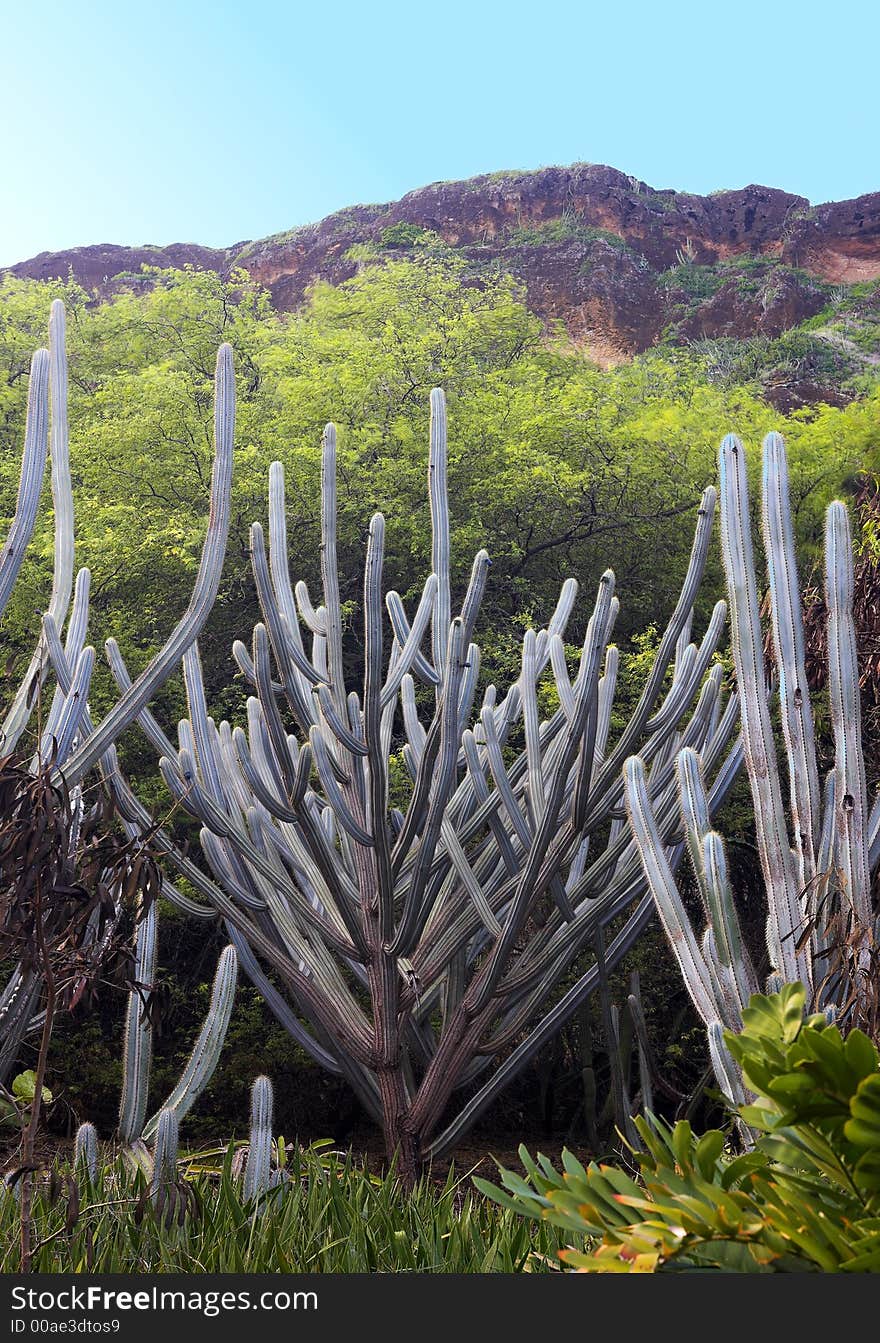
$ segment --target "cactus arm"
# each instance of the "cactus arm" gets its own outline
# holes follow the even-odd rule
[[[565,655],[565,648],[562,637],[558,635],[553,635],[548,644],[554,680],[561,706],[567,719],[571,721],[575,708],[575,696],[569,678]]]
[[[174,669],[186,649],[196,639],[212,608],[219,586],[229,527],[235,412],[235,389],[231,347],[223,344],[218,352],[215,383],[215,456],[212,474],[210,515],[207,534],[191,599],[186,612],[164,645],[85,742],[75,750],[65,765],[65,777],[69,785],[79,782],[107,749],[135,719]]]
[[[189,1112],[215,1072],[220,1056],[233,1009],[237,978],[237,958],[234,946],[230,944],[221,953],[215,974],[209,1008],[193,1050],[174,1089],[162,1107],[144,1126],[143,1135],[146,1141],[156,1135],[164,1115],[171,1113],[178,1124]]]
[[[17,1058],[20,1045],[26,1034],[39,1004],[42,987],[42,982],[39,976],[29,971],[24,972],[20,964],[13,971],[0,1000],[0,1082],[5,1083]]]
[[[271,464],[269,474],[269,530],[270,544],[269,561],[271,576],[271,585],[279,611],[287,623],[291,643],[305,661],[305,655],[300,632],[296,604],[291,586],[288,562],[285,503],[285,482],[283,465],[276,461]],[[297,692],[302,699],[307,699],[307,683],[302,674],[294,667],[291,673],[292,680],[296,682]]]
[[[592,765],[599,669],[605,652],[604,638],[608,627],[608,616],[614,592],[614,574],[607,570],[601,578],[593,612],[589,621],[581,658],[582,678],[578,688],[576,714],[569,725],[567,737],[548,794],[547,803],[532,842],[506,916],[503,933],[496,943],[484,969],[468,996],[468,1006],[477,1012],[486,1006],[494,991],[524,921],[551,842],[558,830],[560,808],[565,786],[592,719],[592,731],[586,747],[586,758]],[[569,899],[564,895],[565,912],[571,917],[573,912]]]
[[[629,818],[650,891],[671,947],[681,969],[686,987],[698,1011],[706,1022],[725,1017],[724,998],[716,975],[701,951],[678,892],[672,872],[661,841],[648,792],[643,763],[639,757],[631,757],[625,765],[625,796]]]
[[[236,758],[248,787],[253,795],[269,812],[274,818],[290,823],[296,823],[299,813],[276,795],[281,790],[276,787],[276,793],[271,792],[271,785],[263,778],[252,759],[246,734],[242,728],[236,727],[233,733],[233,741]],[[304,759],[311,765],[311,747],[301,748],[298,762]],[[295,800],[297,805],[302,802],[304,790]]]
[[[771,598],[772,631],[778,669],[783,731],[787,751],[791,816],[800,869],[800,889],[808,887],[815,875],[815,854],[818,838],[821,793],[819,782],[812,710],[806,673],[803,621],[791,514],[787,460],[782,436],[772,432],[764,439],[763,464],[763,520]]]
[[[388,611],[395,640],[402,647],[411,646],[412,629],[407,619],[403,605],[398,592],[390,591],[386,596],[386,606]],[[442,679],[424,655],[419,649],[415,649],[412,656],[411,669],[423,683],[436,688],[440,686]],[[432,621],[436,607],[437,582],[436,575],[432,575],[434,582],[432,586],[432,605],[429,616]]]
[[[437,577],[438,583],[432,631],[433,663],[438,675],[442,678],[446,660],[448,636],[451,618],[449,512],[448,501],[447,421],[445,395],[441,389],[435,387],[430,394],[430,429],[428,474],[430,507],[432,527],[432,571]]]
[[[367,748],[360,736],[340,717],[327,686],[323,684],[314,688],[312,692],[317,698],[320,709],[326,723],[338,743],[353,756],[363,759],[367,757]],[[359,721],[357,727],[359,732],[360,726]],[[348,713],[346,708],[346,718]]]
[[[455,1117],[428,1146],[428,1155],[433,1159],[439,1159],[451,1150],[494,1100],[527,1065],[547,1042],[552,1039],[586,999],[597,989],[599,981],[598,967],[593,963],[530,1031],[498,1064],[492,1075],[466,1103]],[[654,901],[646,893],[638,902],[623,926],[606,948],[606,967],[610,971],[635,943],[655,913]]]
[[[676,766],[686,846],[696,878],[706,917],[709,918],[709,899],[702,859],[702,845],[705,837],[711,829],[709,807],[702,776],[700,758],[692,748],[685,748],[680,751],[676,759]]]
[[[745,454],[742,443],[732,434],[722,440],[719,456],[721,487],[722,550],[729,591],[733,648],[740,696],[742,730],[745,758],[754,801],[758,845],[767,893],[771,933],[773,962],[786,979],[810,984],[809,960],[794,950],[803,916],[798,901],[798,877],[788,837],[765,688],[763,649],[758,608],[755,565],[750,524]]]
[[[333,775],[329,751],[321,728],[315,725],[311,730],[309,739],[316,768],[325,794],[341,827],[359,844],[367,848],[374,848],[374,837],[361,826],[351,812]]]
[[[54,559],[52,589],[48,611],[58,628],[62,628],[67,613],[73,579],[74,551],[73,502],[70,474],[67,402],[68,380],[65,335],[66,322],[63,302],[57,299],[52,302],[49,325],[49,363],[51,467],[51,482],[54,517]],[[16,743],[30,716],[31,690],[35,676],[42,681],[47,669],[44,649],[39,645],[33,655],[30,665],[9,709],[3,727],[4,739],[8,747]],[[74,642],[71,646],[71,656],[74,662],[78,653]],[[6,603],[0,598],[0,612]]]
[[[129,993],[124,1031],[123,1072],[118,1127],[120,1136],[124,1142],[129,1143],[140,1137],[146,1113],[152,1045],[152,1026],[145,1012],[143,999],[135,989]],[[146,993],[152,991],[155,979],[157,946],[158,907],[153,903],[137,926],[135,974],[136,982]]]
[[[363,695],[364,737],[368,753],[368,824],[374,850],[373,856],[381,938],[387,943],[394,935],[394,887],[387,821],[388,799],[388,762],[382,748],[382,716],[381,697],[383,680],[382,579],[384,556],[385,524],[383,515],[376,513],[371,520],[367,546],[364,580],[364,618],[365,664]]]
[[[715,489],[708,486],[702,496],[694,538],[686,576],[674,610],[665,631],[638,703],[621,736],[599,770],[593,786],[593,806],[584,820],[585,829],[592,828],[601,815],[605,796],[608,790],[617,786],[623,764],[644,731],[661,688],[670,660],[674,653],[679,637],[692,614],[693,606],[708,556],[717,497]]]
[[[428,578],[412,624],[398,619],[395,634],[399,642],[398,629],[404,637],[394,662],[390,669],[381,694],[381,705],[383,709],[394,702],[404,676],[413,666],[419,654],[419,647],[432,617],[438,586],[437,576],[432,574]],[[403,608],[397,593],[389,593],[386,598],[386,604],[394,626],[394,611],[397,606]]]
[[[31,362],[26,419],[25,442],[15,514],[6,540],[0,552],[0,615],[4,611],[19,573],[35,522],[45,469],[47,446],[48,412],[49,352],[42,349],[35,352]],[[8,736],[8,728],[4,725],[4,737]],[[21,693],[27,695],[26,685]]]
[[[65,699],[58,715],[57,722],[53,724],[57,759],[64,762],[84,723],[87,707],[87,698],[95,661],[95,649],[88,644],[82,650],[76,662],[70,691]],[[51,749],[51,737],[45,732],[41,741],[42,759],[47,759]]]
[[[591,789],[595,785],[596,778],[604,759],[606,751],[619,666],[619,652],[616,645],[609,645],[606,651],[604,674],[599,680],[597,726]]]
[[[175,1111],[169,1109],[161,1112],[157,1123],[151,1182],[151,1196],[155,1204],[166,1185],[177,1180],[178,1147],[179,1142],[178,1131],[178,1117]]]
[[[444,662],[444,682],[440,702],[438,764],[431,797],[427,804],[418,848],[399,926],[391,944],[391,954],[407,956],[428,918],[433,902],[423,899],[442,826],[443,814],[454,780],[458,751],[458,701],[463,672],[463,623],[458,617],[450,625],[448,654]],[[409,813],[416,804],[418,795],[415,789]],[[423,765],[429,754],[426,746]]]
[[[331,696],[338,711],[344,715],[346,711],[346,697],[343,662],[341,608],[337,554],[337,490],[336,467],[336,427],[329,423],[325,428],[322,441],[321,490],[321,569],[324,597],[324,606],[327,613],[327,649]]]
[[[736,1019],[747,1005],[752,995],[759,991],[757,979],[744,943],[729,881],[723,840],[717,832],[711,831],[705,837],[702,845],[701,864],[708,895],[711,925],[716,953],[725,973],[724,980],[730,982],[732,1000],[735,1013],[732,1028],[739,1029],[739,1023]]]
[[[833,501],[826,513],[826,597],[828,609],[828,647],[829,687],[835,746],[835,803],[836,859],[843,876],[844,893],[864,939],[872,928],[867,822],[868,812],[859,698],[859,681],[855,626],[852,613],[853,597],[852,547],[848,513],[844,504]]]
[[[480,883],[474,875],[464,851],[459,842],[453,824],[448,818],[444,818],[441,824],[441,834],[454,869],[463,887],[474,906],[486,930],[494,937],[500,935],[502,929],[501,924],[493,912]]]
[[[536,687],[536,664],[535,631],[527,628],[523,641],[522,668],[519,685],[522,702],[523,722],[528,770],[528,795],[533,825],[537,826],[542,819],[546,808],[539,733],[539,722]]]
[[[328,628],[327,621],[326,609],[323,605],[316,609],[312,603],[307,584],[301,579],[296,585],[295,592],[298,609],[301,616],[306,625],[313,635],[326,637]]]

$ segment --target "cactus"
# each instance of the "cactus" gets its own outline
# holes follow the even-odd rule
[[[150,1192],[155,1205],[166,1185],[175,1183],[177,1179],[178,1145],[178,1121],[176,1113],[168,1108],[160,1113],[156,1131]]]
[[[233,1009],[238,969],[235,947],[229,944],[220,955],[214,979],[210,1004],[196,1043],[177,1084],[159,1112],[143,1126],[143,1136],[147,1141],[156,1133],[162,1115],[173,1112],[178,1122],[188,1113],[211,1078],[217,1066]]]
[[[75,1137],[74,1154],[74,1169],[78,1172],[84,1172],[93,1186],[97,1182],[98,1164],[98,1155],[97,1134],[93,1124],[86,1122],[78,1126]]]
[[[39,769],[41,760],[53,759],[55,776],[70,792],[74,820],[80,812],[83,780],[95,764],[117,808],[122,828],[130,839],[152,830],[152,818],[134,797],[120,771],[114,743],[175,669],[207,619],[217,592],[228,535],[235,407],[232,353],[227,344],[218,351],[215,391],[215,451],[208,530],[192,597],[174,632],[133,684],[127,685],[100,725],[92,723],[88,695],[95,653],[87,644],[90,574],[80,569],[74,587],[74,513],[69,461],[64,307],[58,299],[51,307],[49,350],[38,350],[32,360],[20,485],[15,515],[0,555],[0,613],[8,601],[34,527],[47,457],[47,440],[51,442],[51,479],[55,532],[52,590],[41,636],[27,671],[7,710],[1,727],[5,752],[13,751],[24,735],[38,698],[34,690],[54,673],[55,685],[32,768]],[[24,1036],[38,1024],[42,982],[34,968],[17,964],[0,995],[0,1082],[9,1075]],[[121,1117],[122,1133],[137,1135],[144,1120],[149,1046],[139,1004],[130,1004],[126,1028],[126,1074]],[[138,929],[139,979],[150,984],[155,953],[155,915]],[[176,903],[197,917],[204,911],[168,880],[163,891]],[[69,834],[72,848],[77,843],[76,823]]]
[[[612,747],[609,738],[618,654],[610,640],[618,608],[613,572],[603,574],[573,678],[563,640],[579,587],[569,578],[547,625],[524,636],[520,676],[504,694],[491,685],[475,703],[481,656],[474,632],[490,566],[486,551],[478,552],[462,602],[452,592],[445,408],[442,391],[431,395],[429,470],[433,568],[411,615],[395,591],[382,598],[384,519],[377,514],[370,523],[363,588],[365,678],[357,688],[347,681],[336,543],[336,434],[328,425],[322,442],[320,602],[289,573],[284,478],[280,462],[269,469],[269,553],[261,525],[251,527],[252,563],[262,615],[249,648],[236,640],[232,654],[254,693],[247,704],[247,727],[215,722],[208,713],[196,644],[183,657],[189,711],[174,744],[146,707],[137,714],[173,797],[198,820],[210,876],[159,830],[156,839],[198,896],[191,913],[222,916],[246,972],[277,1016],[320,1064],[344,1076],[384,1132],[406,1178],[414,1178],[423,1157],[444,1153],[599,985],[598,961],[582,955],[601,944],[609,972],[638,937],[654,908],[623,808],[622,762],[637,748],[652,762],[649,786],[663,845],[674,868],[683,849],[676,839],[674,756],[682,745],[701,750],[711,779],[708,804],[713,811],[728,792],[740,760],[736,699],[722,705],[721,668],[708,669],[724,629],[726,603],[718,603],[700,643],[689,640],[694,606],[709,548],[716,495],[704,492],[686,579],[638,704]],[[389,756],[400,733],[413,792],[405,813],[389,807]],[[545,673],[553,676],[560,708],[542,721],[537,690]],[[112,647],[110,664],[124,703],[132,685],[119,650]],[[440,1121],[456,1089],[470,1095],[441,1130]],[[127,792],[123,800],[133,821],[144,816]],[[580,967],[564,993],[558,985],[578,963]],[[524,746],[508,750],[520,732]]]
[[[732,617],[733,652],[741,703],[745,760],[753,798],[758,844],[767,897],[766,943],[771,972],[764,987],[769,994],[786,980],[803,982],[810,1007],[851,1025],[864,1017],[871,988],[869,970],[875,920],[870,897],[871,872],[880,857],[880,799],[869,812],[861,740],[855,632],[852,611],[852,550],[848,515],[844,504],[834,501],[827,510],[825,532],[825,583],[828,614],[828,682],[835,750],[834,766],[821,789],[805,665],[803,620],[794,549],[785,446],[779,434],[768,434],[763,446],[763,525],[770,586],[772,628],[788,779],[789,832],[779,760],[770,719],[748,505],[745,453],[737,437],[726,436],[720,448],[722,538]],[[761,988],[744,942],[729,877],[723,839],[711,826],[702,762],[697,751],[683,748],[676,761],[684,833],[707,924],[699,941],[682,902],[664,847],[642,760],[635,756],[625,762],[626,803],[653,898],[692,999],[707,1028],[713,1066],[722,1091],[738,1106],[747,1099],[739,1071],[724,1043],[723,1028],[739,1032],[750,996]],[[850,963],[830,952],[842,918]]]
[[[131,1142],[141,1135],[147,1107],[152,1041],[152,1029],[146,1010],[146,995],[153,990],[156,965],[158,912],[154,903],[139,922],[136,937],[135,979],[137,986],[129,992],[124,1032],[122,1084],[119,1115],[119,1133],[124,1142]]]
[[[251,1119],[250,1134],[246,1165],[243,1178],[243,1198],[247,1203],[269,1189],[272,1184],[271,1162],[273,1139],[272,1128],[273,1106],[273,1092],[270,1078],[260,1075],[254,1081],[251,1092]]]

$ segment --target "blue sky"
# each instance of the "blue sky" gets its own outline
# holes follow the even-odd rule
[[[819,7],[787,0],[729,0],[724,4],[566,3],[384,3],[229,3],[48,0],[3,7],[0,104],[3,108],[3,166],[0,175],[0,266],[44,251],[97,242],[229,244],[307,223],[348,204],[391,200],[423,184],[496,170],[580,161],[607,163],[657,186],[702,192],[760,182],[803,194],[815,203],[880,190],[876,97],[880,6],[873,0]]]

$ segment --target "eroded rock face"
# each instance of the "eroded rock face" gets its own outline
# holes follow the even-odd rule
[[[610,364],[650,348],[666,330],[679,340],[779,334],[822,309],[825,299],[818,281],[843,285],[880,277],[880,193],[813,208],[804,197],[757,185],[704,197],[653,188],[610,167],[583,164],[524,173],[503,173],[423,187],[390,204],[353,207],[288,233],[220,250],[187,244],[134,248],[101,245],[43,254],[9,268],[12,274],[42,279],[72,274],[83,286],[104,297],[143,266],[197,266],[226,274],[239,265],[268,289],[278,309],[294,310],[317,279],[338,283],[353,275],[357,264],[346,256],[353,244],[368,242],[404,255],[408,228],[435,233],[474,264],[499,263],[524,282],[529,305],[547,321],[563,321],[574,341],[599,362]],[[749,258],[766,258],[769,270],[754,284],[734,275],[700,302],[675,287],[674,272],[683,262],[696,267]]]
[[[770,270],[761,280],[746,288],[738,277],[727,282],[689,313],[675,328],[676,337],[681,340],[733,338],[742,340],[758,334],[774,338],[818,313],[827,303],[827,294],[807,276],[784,270]]]

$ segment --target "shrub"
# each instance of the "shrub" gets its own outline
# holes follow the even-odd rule
[[[502,1168],[503,1189],[477,1178],[477,1188],[506,1207],[597,1241],[588,1251],[572,1247],[560,1253],[564,1261],[581,1271],[722,1270],[740,1272],[832,1271],[880,1271],[880,1068],[876,1046],[858,1029],[845,1037],[820,1014],[804,1018],[805,990],[795,983],[770,996],[753,995],[740,1034],[725,1037],[756,1099],[737,1113],[755,1134],[754,1146],[737,1156],[730,1151],[725,1133],[714,1129],[697,1138],[687,1122],[635,1121],[646,1150],[634,1152],[641,1180],[616,1167],[581,1164],[569,1150],[563,1153],[561,1174],[540,1153],[536,1162],[521,1148],[527,1179]]]

